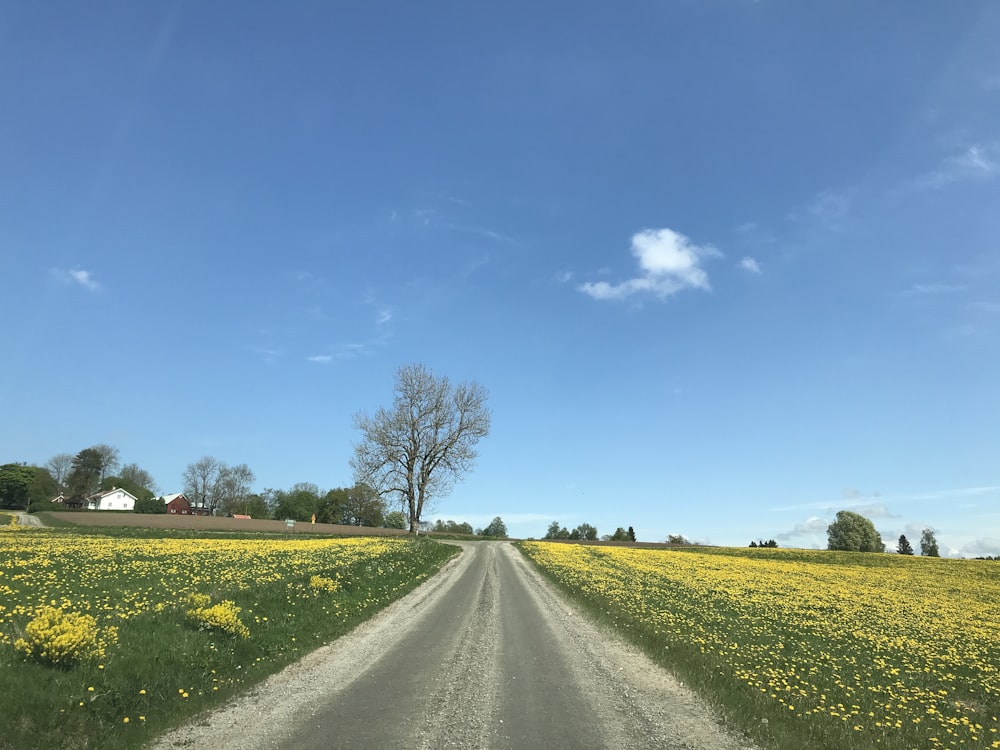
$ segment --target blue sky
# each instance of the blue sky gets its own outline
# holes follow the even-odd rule
[[[995,2],[809,3],[731,0],[613,3],[478,3],[0,2],[0,318],[5,322],[0,373],[0,461],[44,462],[54,454],[108,442],[152,473],[164,492],[177,491],[185,467],[205,454],[253,468],[259,489],[309,481],[328,488],[351,483],[352,414],[389,404],[398,366],[417,361],[456,381],[475,379],[489,389],[494,424],[473,474],[438,504],[435,515],[480,525],[501,514],[513,535],[542,535],[548,523],[634,526],[640,540],[662,540],[670,532],[717,545],[774,537],[784,546],[825,546],[827,525],[840,508],[866,513],[888,541],[931,527],[946,554],[1000,554],[1000,5]]]

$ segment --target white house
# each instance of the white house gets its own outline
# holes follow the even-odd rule
[[[114,510],[133,511],[137,498],[124,489],[117,488],[107,491],[98,493],[88,498],[87,507],[90,510]]]

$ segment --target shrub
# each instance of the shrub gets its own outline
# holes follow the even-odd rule
[[[105,656],[107,647],[117,642],[117,627],[107,627],[102,632],[97,628],[95,617],[65,611],[57,607],[46,606],[39,609],[35,616],[25,628],[25,637],[15,641],[14,648],[33,658],[55,665],[68,666],[78,661]]]

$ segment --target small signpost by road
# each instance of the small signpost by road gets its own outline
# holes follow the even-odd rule
[[[286,529],[288,532],[293,533],[295,526],[295,519],[285,519]]]

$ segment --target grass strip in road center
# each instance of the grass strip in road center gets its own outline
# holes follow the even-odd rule
[[[701,548],[663,550],[526,542],[519,547],[546,575],[598,617],[644,649],[655,660],[690,684],[763,747],[783,750],[865,748],[897,750],[952,748],[1000,749],[1000,563],[826,551]]]
[[[162,731],[242,691],[314,649],[338,637],[423,582],[459,549],[453,546],[399,537],[309,538],[198,536],[145,531],[106,533],[2,527],[0,541],[0,750],[35,748],[137,748]]]

